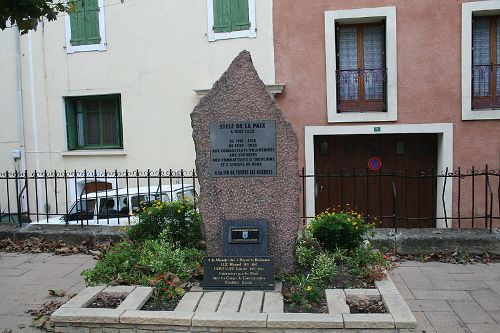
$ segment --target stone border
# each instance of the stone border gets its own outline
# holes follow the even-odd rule
[[[216,312],[223,296],[223,292],[210,292],[203,305],[202,300],[204,293],[199,291],[186,293],[174,311],[146,311],[140,310],[151,296],[152,288],[135,286],[120,286],[112,287],[100,286],[87,288],[65,304],[51,316],[56,328],[55,332],[83,332],[88,333],[95,328],[100,328],[107,332],[136,332],[147,333],[157,331],[182,332],[211,332],[216,331],[239,332],[243,329],[250,332],[310,332],[314,331],[335,332],[357,332],[361,329],[368,329],[372,332],[386,333],[391,332],[415,332],[416,320],[412,313],[389,276],[385,279],[374,283],[378,289],[325,289],[329,314],[291,313],[283,313],[283,298],[279,292],[267,292],[262,295],[262,309],[268,312]],[[386,314],[351,314],[346,302],[350,299],[374,299],[383,301],[388,311]],[[117,309],[94,309],[86,308],[97,296],[101,292],[129,295]],[[207,306],[207,300],[214,302],[212,306]],[[251,297],[256,297],[254,292]]]

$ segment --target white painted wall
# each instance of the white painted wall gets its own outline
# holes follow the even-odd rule
[[[66,21],[62,15],[54,22],[41,24],[36,32],[21,37],[23,100],[25,117],[27,166],[29,170],[38,169],[60,170],[65,169],[159,169],[193,169],[195,156],[189,114],[200,99],[192,90],[211,87],[241,50],[246,49],[250,51],[259,74],[266,84],[275,84],[272,20],[272,0],[256,0],[256,38],[239,38],[209,42],[207,35],[207,0],[147,0],[133,1],[105,0],[106,51],[66,53]],[[97,94],[120,93],[122,98],[122,113],[124,151],[67,152],[64,114],[63,96],[97,95]],[[15,49],[13,29],[0,32],[0,72],[2,76],[0,83],[0,120],[2,127],[0,134],[0,170],[14,170],[10,150],[19,146],[15,92]]]

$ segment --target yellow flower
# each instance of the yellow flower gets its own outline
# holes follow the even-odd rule
[[[355,222],[351,223],[355,226],[357,225],[357,222],[353,221]],[[357,227],[356,228],[357,230]]]
[[[304,289],[308,292],[312,291],[312,289],[313,289],[311,285],[308,286]]]

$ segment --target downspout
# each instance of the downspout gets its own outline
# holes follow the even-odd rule
[[[20,39],[21,38],[19,30],[16,25],[14,32],[16,35],[15,39],[16,61],[16,67],[17,89],[16,88],[17,106],[18,118],[19,144],[21,153],[21,157],[19,163],[19,171],[22,172],[27,170],[26,156],[25,151],[25,132],[24,113],[23,100],[22,79],[21,62]]]

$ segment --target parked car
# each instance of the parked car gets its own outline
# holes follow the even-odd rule
[[[114,189],[86,194],[81,195],[71,206],[67,214],[60,216],[45,218],[41,215],[38,220],[31,224],[82,224],[82,220],[85,225],[110,225],[112,226],[134,224],[138,223],[139,219],[136,213],[142,206],[150,204],[155,201],[170,202],[187,198],[194,199],[196,194],[193,186],[188,184],[179,185],[166,185],[159,186],[143,187],[134,187]]]

